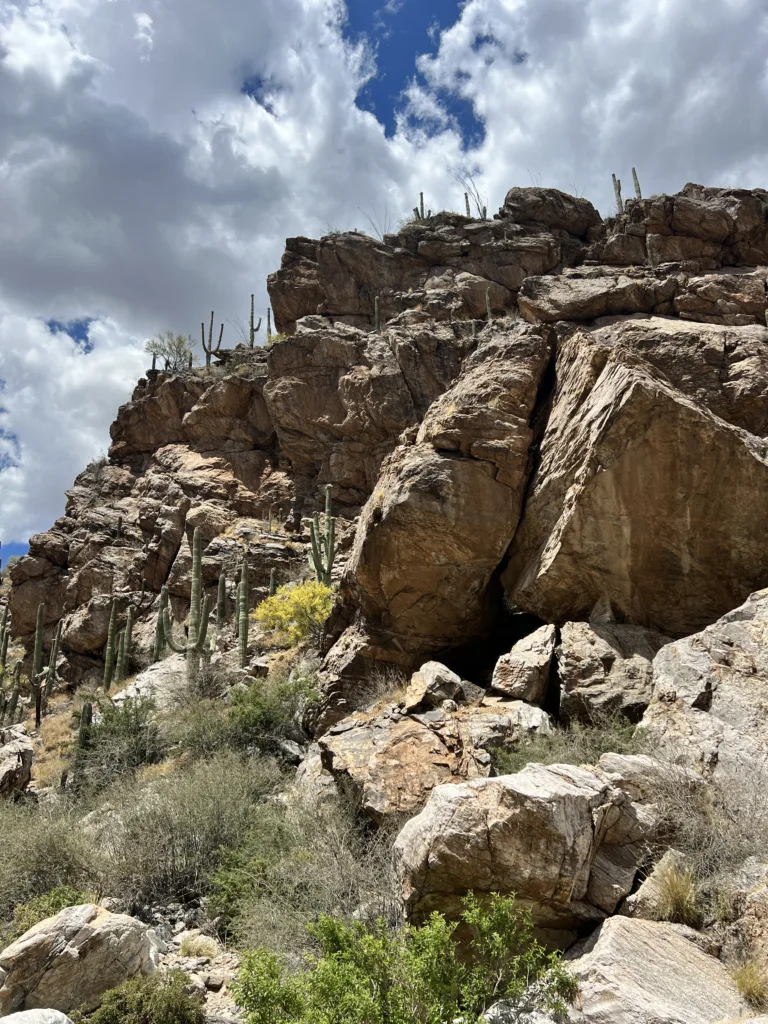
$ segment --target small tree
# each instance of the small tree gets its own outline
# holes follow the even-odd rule
[[[172,331],[168,330],[147,342],[145,348],[147,352],[158,357],[164,361],[164,368],[172,372],[178,372],[189,368],[191,357],[194,361],[194,356],[191,339],[180,335],[175,335]]]

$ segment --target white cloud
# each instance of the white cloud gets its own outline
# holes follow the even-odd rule
[[[266,310],[265,276],[278,265],[285,236],[322,233],[328,225],[366,227],[359,208],[407,215],[422,190],[431,209],[464,206],[452,170],[471,168],[494,210],[510,186],[532,181],[582,191],[606,211],[611,206],[611,171],[628,181],[636,164],[646,192],[677,190],[687,179],[716,184],[766,185],[768,35],[764,0],[467,0],[453,26],[437,35],[437,53],[420,59],[421,83],[405,83],[396,136],[388,140],[374,116],[355,107],[355,95],[372,71],[372,48],[344,41],[342,0],[0,0],[0,360],[2,428],[19,436],[20,463],[0,475],[0,540],[19,540],[44,527],[63,509],[63,490],[106,438],[108,424],[144,364],[139,351],[145,338],[164,328],[195,334],[211,307],[223,320],[246,319],[250,291]],[[66,319],[100,317],[91,329],[96,346],[90,355],[44,328],[45,319]],[[446,96],[468,103],[487,128],[484,143],[467,154],[456,127],[457,108]],[[408,5],[389,0],[387,17],[407,17]],[[18,454],[15,442],[0,438],[0,457]],[[247,79],[258,101],[239,91]]]

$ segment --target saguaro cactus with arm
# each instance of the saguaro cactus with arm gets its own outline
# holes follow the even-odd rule
[[[202,541],[199,528],[195,528],[193,535],[193,560],[192,564],[190,609],[188,623],[188,631],[186,643],[174,640],[171,621],[167,604],[162,613],[164,637],[168,645],[174,652],[186,655],[188,680],[193,681],[197,678],[200,654],[203,649],[207,634],[210,609],[210,600],[208,596],[202,597]]]
[[[314,514],[313,521],[310,528],[311,548],[309,554],[309,560],[310,568],[315,572],[317,580],[330,587],[332,570],[336,551],[335,536],[335,519],[332,515],[331,498],[333,488],[329,483],[326,487],[326,498],[324,535],[321,531],[318,513]]]
[[[224,324],[221,324],[219,338],[215,349],[213,346],[213,332],[214,312],[212,310],[208,335],[208,341],[206,345],[205,332],[205,324],[201,322],[202,334],[202,344],[206,358],[206,367],[210,367],[211,359],[211,354],[217,354],[220,350],[223,336]]]

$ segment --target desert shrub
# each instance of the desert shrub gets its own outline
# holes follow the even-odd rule
[[[165,753],[163,739],[155,719],[155,706],[151,700],[136,699],[127,701],[122,707],[116,707],[107,699],[99,704],[100,721],[90,729],[87,746],[77,750],[73,774],[73,785],[76,792],[94,794],[119,779],[129,776],[142,766],[159,762]]]
[[[184,772],[157,780],[146,786],[116,787],[110,795],[110,814],[103,835],[109,844],[109,857],[105,859],[103,889],[135,906],[166,900],[192,901],[205,891],[207,878],[217,869],[223,851],[242,842],[260,801],[277,790],[283,778],[275,763],[263,758],[245,758],[228,751],[214,759],[194,763]]]
[[[76,906],[93,901],[92,896],[80,890],[74,889],[66,885],[60,885],[47,893],[33,898],[28,902],[15,907],[13,917],[13,937],[18,937],[35,925],[48,918],[56,915],[67,907]]]
[[[99,888],[93,868],[95,850],[88,836],[80,830],[78,818],[56,805],[26,805],[0,804],[0,934],[6,936],[15,928],[11,924],[15,908],[62,887],[86,891]]]
[[[180,955],[186,957],[206,957],[210,959],[216,958],[222,950],[216,940],[208,936],[200,934],[186,937],[182,942],[180,948]]]
[[[158,972],[150,976],[132,979],[106,993],[100,1007],[85,1019],[79,1014],[80,1021],[86,1021],[90,1024],[205,1024],[205,1015],[201,1000],[188,994],[189,977],[180,970],[172,970],[167,972]]]
[[[498,775],[511,774],[522,770],[529,761],[546,765],[561,763],[577,765],[594,765],[604,753],[635,754],[646,752],[647,742],[641,733],[636,732],[635,726],[619,714],[596,716],[590,724],[574,722],[566,728],[556,728],[549,734],[536,734],[513,749],[498,749],[493,752],[494,767]]]
[[[193,346],[191,339],[167,330],[147,342],[144,349],[150,354],[157,355],[158,359],[163,365],[157,368],[167,370],[171,372],[177,372],[189,369],[190,355],[194,364],[195,358]]]
[[[691,870],[670,865],[659,870],[656,881],[658,888],[658,918],[662,920],[697,927],[701,925],[701,915],[695,881]]]
[[[768,1009],[768,978],[762,965],[756,959],[749,959],[732,970],[731,975],[742,998],[755,1010],[763,1010]]]
[[[317,643],[321,640],[325,623],[332,609],[333,593],[331,588],[313,579],[297,585],[285,585],[279,588],[275,595],[263,601],[253,613],[255,620],[273,635],[277,643],[293,646],[309,642]]]
[[[225,853],[211,883],[210,907],[219,917],[221,930],[242,947],[267,945],[287,956],[294,965],[310,941],[305,926],[323,913],[333,913],[348,920],[355,916],[371,922],[380,917],[395,925],[401,917],[390,847],[398,824],[371,832],[357,819],[353,800],[333,800],[319,805],[291,802],[288,806],[269,804],[257,808],[246,837],[238,848]]]
[[[221,700],[203,699],[172,711],[161,724],[170,747],[175,747],[196,759],[208,759],[232,744],[232,731],[229,720],[229,710]]]
[[[359,921],[350,923],[325,915],[308,928],[320,951],[306,958],[302,968],[290,975],[276,955],[264,948],[245,955],[233,991],[236,1001],[247,1013],[248,1024],[314,1024],[319,1021],[341,1024],[432,1024],[449,1021],[471,1024],[495,1001],[506,998],[520,1014],[538,1009],[563,1012],[576,993],[576,984],[564,968],[557,953],[547,953],[534,937],[530,911],[516,906],[514,897],[493,895],[484,907],[471,895],[464,900],[463,922],[472,930],[468,958],[460,957],[453,938],[456,927],[435,912],[423,926],[389,930],[382,921],[367,927]]]
[[[270,741],[284,734],[288,725],[301,710],[318,699],[318,692],[314,672],[293,671],[285,675],[279,672],[270,675],[267,679],[254,681],[247,689],[235,695],[228,713],[227,726],[232,744],[245,747],[260,744],[269,750]]]

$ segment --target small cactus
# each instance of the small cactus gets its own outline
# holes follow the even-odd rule
[[[635,168],[633,166],[632,171],[633,181],[635,192],[636,197],[638,200],[642,200],[642,193],[640,184],[638,176]]]
[[[273,566],[270,570],[269,591],[269,595],[270,597],[275,595],[277,587],[276,578],[276,570]]]
[[[612,176],[617,210],[618,214],[623,214],[624,208],[621,190],[621,182],[614,173]]]
[[[208,341],[206,345],[205,330],[205,324],[201,322],[202,336],[202,344],[206,359],[206,367],[210,367],[211,359],[211,354],[217,354],[220,350],[223,336],[224,324],[221,324],[219,337],[215,349],[213,346],[213,334],[214,312],[212,310],[208,335]]]
[[[93,717],[93,705],[88,702],[83,705],[81,712],[77,744],[79,749],[86,749],[89,743]]]
[[[415,221],[419,223],[424,223],[431,218],[432,214],[430,209],[425,216],[424,193],[421,191],[419,206],[414,208],[413,212]]]
[[[309,552],[309,560],[310,568],[315,572],[317,581],[323,583],[327,586],[331,586],[331,574],[336,551],[335,538],[335,519],[332,515],[331,503],[332,485],[326,485],[325,530],[324,536],[321,532],[318,513],[314,514],[310,529],[311,548]]]

